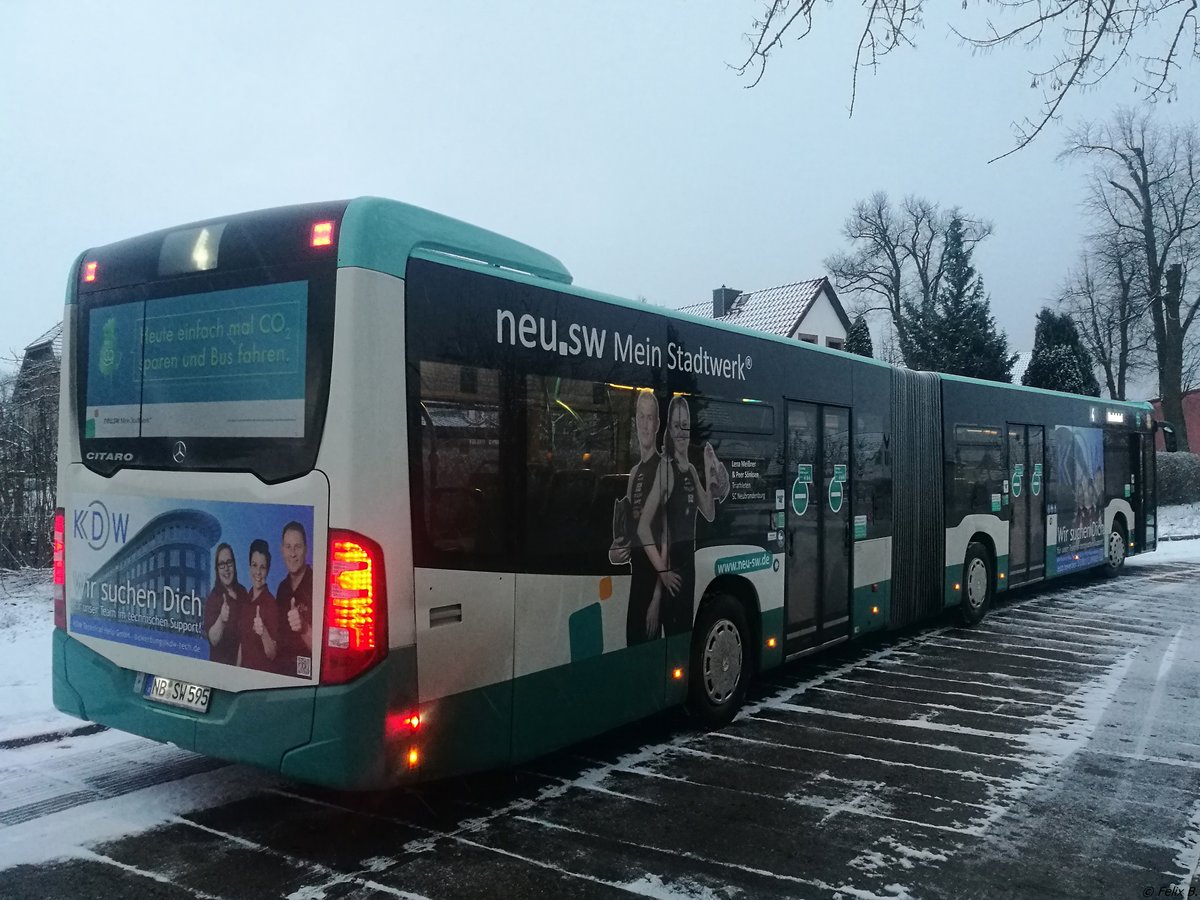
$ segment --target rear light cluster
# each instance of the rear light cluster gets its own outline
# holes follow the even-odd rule
[[[324,640],[320,678],[322,684],[341,684],[352,680],[382,660],[387,654],[387,605],[382,551],[374,541],[352,532],[330,529],[324,623]]]
[[[65,587],[65,513],[61,507],[55,510],[53,538],[53,593],[54,627],[66,630],[67,625],[66,618]]]

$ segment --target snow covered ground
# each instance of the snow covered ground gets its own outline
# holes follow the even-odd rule
[[[84,724],[53,709],[50,673],[50,640],[53,627],[50,574],[47,570],[0,571],[0,743],[47,732],[72,729]]]
[[[1183,504],[1160,507],[1158,514],[1158,524],[1160,533],[1164,538],[1181,539],[1200,536],[1200,504]]]

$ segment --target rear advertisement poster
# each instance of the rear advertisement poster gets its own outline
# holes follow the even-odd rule
[[[312,677],[313,592],[311,542],[314,518],[311,506],[109,496],[103,499],[81,498],[66,507],[66,586],[70,632],[177,655],[308,679]]]

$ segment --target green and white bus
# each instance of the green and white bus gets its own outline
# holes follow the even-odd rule
[[[729,721],[756,674],[819,649],[958,609],[966,624],[980,621],[999,592],[1089,567],[1111,572],[1156,544],[1153,421],[1149,407],[916,372],[580,289],[557,259],[518,242],[403,203],[364,198],[236,215],[117,242],[82,253],[71,273],[64,324],[55,556],[54,705],[71,715],[217,757],[257,765],[296,779],[345,788],[371,788],[513,764],[680,703],[710,726]]]

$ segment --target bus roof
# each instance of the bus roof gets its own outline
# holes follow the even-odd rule
[[[362,267],[404,277],[407,260],[417,250],[427,250],[462,258],[489,266],[525,273],[560,284],[572,284],[572,275],[558,259],[531,246],[455,219],[401,202],[368,196],[350,200],[343,217],[338,245],[338,267]]]

